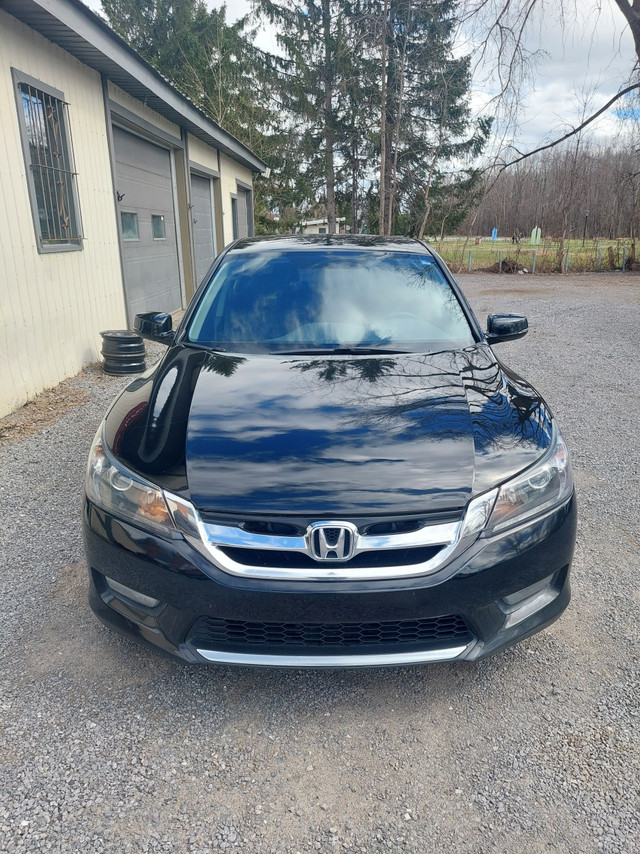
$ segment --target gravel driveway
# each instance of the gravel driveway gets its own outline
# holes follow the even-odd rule
[[[505,361],[534,382],[556,412],[572,452],[581,505],[571,609],[547,631],[479,665],[453,664],[391,670],[292,672],[190,667],[161,658],[103,629],[88,610],[79,520],[79,496],[87,451],[104,409],[124,382],[89,370],[70,383],[81,403],[31,436],[11,439],[0,451],[0,657],[0,852],[103,852],[327,852],[504,853],[640,852],[640,749],[638,473],[640,278],[613,274],[560,277],[465,275],[460,282],[482,320],[489,310],[528,313],[531,329],[526,339],[496,348]]]

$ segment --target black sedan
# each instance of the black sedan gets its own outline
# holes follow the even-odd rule
[[[536,389],[497,360],[490,345],[526,334],[526,317],[492,314],[483,332],[442,261],[421,242],[398,238],[299,237],[239,240],[218,256],[175,333],[168,314],[138,314],[135,326],[142,335],[169,345],[163,360],[124,389],[99,428],[90,453],[84,504],[84,528],[92,608],[101,620],[123,634],[190,662],[302,667],[377,666],[480,659],[549,625],[567,607],[576,525],[576,502],[567,448],[553,416]]]

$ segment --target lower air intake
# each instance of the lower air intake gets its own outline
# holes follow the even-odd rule
[[[195,623],[189,637],[189,643],[195,646],[223,650],[236,650],[267,647],[292,651],[296,648],[307,652],[312,648],[328,652],[385,646],[394,649],[416,648],[423,649],[469,643],[474,638],[465,620],[459,616],[442,616],[433,618],[391,622],[311,624],[250,622],[203,617]]]

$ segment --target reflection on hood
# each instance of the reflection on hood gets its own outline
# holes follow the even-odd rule
[[[491,488],[534,462],[549,445],[551,436],[550,414],[538,394],[525,382],[502,367],[484,344],[462,350],[375,357],[319,357],[231,356],[183,347],[173,347],[153,373],[132,383],[115,404],[107,419],[107,440],[121,459],[144,475],[175,490],[186,490],[199,508],[236,513],[376,514],[453,511],[462,508],[471,496]]]

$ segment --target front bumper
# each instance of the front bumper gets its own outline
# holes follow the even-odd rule
[[[569,574],[576,533],[576,504],[574,496],[566,504],[542,518],[494,538],[477,540],[462,554],[433,575],[389,580],[351,581],[276,581],[232,576],[217,568],[183,539],[165,540],[118,520],[85,500],[84,535],[90,578],[90,605],[99,618],[120,633],[191,663],[210,662],[282,667],[345,667],[399,665],[441,661],[481,659],[546,627],[563,612],[570,600]],[[122,592],[122,586],[149,598],[145,605]]]

